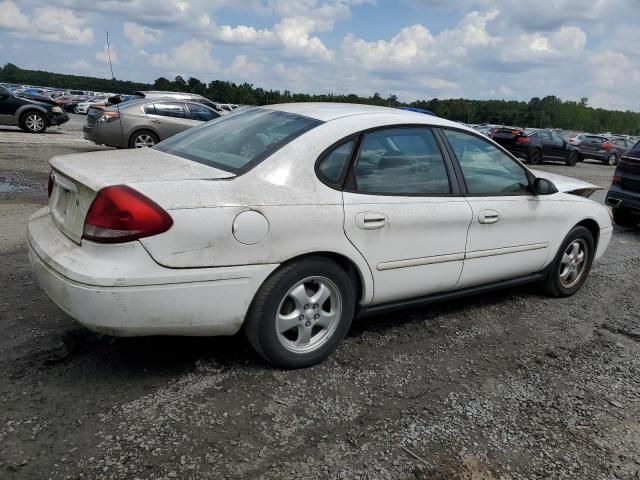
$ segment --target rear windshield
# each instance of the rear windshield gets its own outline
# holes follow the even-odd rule
[[[636,158],[640,158],[640,142],[639,142],[635,144],[628,153],[627,155]]]
[[[161,151],[230,172],[239,173],[248,170],[299,136],[322,123],[317,120],[293,114],[260,108],[254,108],[241,113],[227,115],[198,127],[187,130],[158,144],[155,148]]]

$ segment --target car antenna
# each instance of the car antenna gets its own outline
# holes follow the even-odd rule
[[[114,91],[116,91],[116,82],[113,70],[112,60],[111,58],[110,49],[109,32],[107,29],[106,33],[107,53],[108,59],[111,75],[112,80],[114,84]],[[125,141],[122,123],[120,115],[119,104],[120,102],[116,103],[116,107],[118,114],[118,120],[120,127],[121,133],[121,137],[124,144],[124,140]]]

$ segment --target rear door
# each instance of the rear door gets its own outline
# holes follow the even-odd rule
[[[467,201],[460,195],[450,162],[442,153],[439,142],[431,129],[424,127],[395,127],[368,132],[363,135],[343,193],[345,217],[344,229],[348,238],[362,254],[368,263],[374,278],[374,303],[382,303],[454,289],[462,271],[467,231],[471,220],[471,209]],[[329,177],[334,169],[328,166]]]
[[[522,165],[479,136],[455,130],[442,129],[461,169],[467,191],[467,199],[472,209],[472,219],[468,232],[464,267],[458,286],[462,288],[509,279],[541,271],[550,253],[549,248],[554,238],[554,231],[560,230],[563,212],[549,200],[551,196],[536,196],[530,191],[528,173]]]
[[[156,131],[161,141],[200,123],[189,118],[187,108],[183,102],[154,102],[154,104],[145,106],[145,111],[153,129]]]

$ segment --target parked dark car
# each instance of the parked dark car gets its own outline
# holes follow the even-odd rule
[[[621,156],[614,174],[611,186],[606,198],[606,204],[612,207],[614,221],[619,225],[627,227],[633,227],[640,223],[640,141],[625,154]]]
[[[491,138],[515,155],[527,161],[531,164],[537,164],[543,161],[560,161],[570,166],[574,166],[581,158],[577,147],[568,143],[556,130],[538,130],[528,134],[521,130],[508,127],[494,128],[490,135]]]
[[[9,90],[0,85],[0,124],[7,125],[16,125],[28,132],[33,133],[43,133],[50,125],[61,125],[69,120],[68,116],[55,102],[44,97],[32,97],[28,98],[15,95]]]
[[[583,135],[580,144],[578,148],[581,154],[584,159],[594,159],[610,165],[616,165],[623,154],[629,151],[634,143],[624,138],[609,137],[598,135]]]

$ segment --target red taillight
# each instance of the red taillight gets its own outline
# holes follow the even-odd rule
[[[516,139],[516,143],[528,143],[530,140],[528,136],[520,136]]]
[[[621,183],[622,177],[618,175],[614,175],[612,179],[612,183]]]
[[[610,142],[606,142],[602,144],[601,148],[607,151],[613,148],[613,144],[610,143]]]
[[[104,188],[100,190],[89,209],[85,221],[83,238],[100,242],[112,243],[129,241],[162,233],[166,231],[172,226],[173,222],[169,214],[153,201],[130,187],[119,185]]]
[[[50,198],[52,193],[54,182],[53,173],[51,170],[48,180],[48,184],[47,188],[48,192],[48,197]]]

